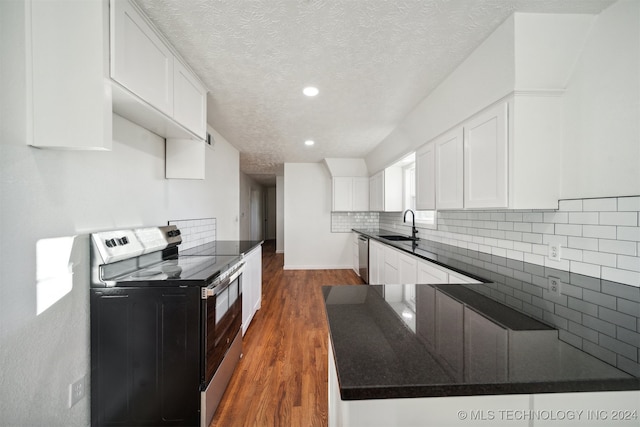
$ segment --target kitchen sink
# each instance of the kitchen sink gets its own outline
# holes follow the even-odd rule
[[[418,240],[417,238],[413,238],[409,236],[395,235],[380,235],[379,237],[387,240],[394,241],[413,241]]]

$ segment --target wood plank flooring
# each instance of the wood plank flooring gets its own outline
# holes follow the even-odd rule
[[[322,285],[347,284],[362,284],[361,279],[351,270],[283,270],[284,254],[276,254],[274,242],[268,241],[263,247],[263,289],[262,308],[258,311],[243,340],[243,357],[239,363],[214,417],[210,427],[252,426],[261,427],[322,427],[327,426],[327,350],[328,330],[321,291]]]

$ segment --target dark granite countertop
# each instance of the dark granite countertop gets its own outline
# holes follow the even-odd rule
[[[243,255],[248,253],[259,245],[263,244],[264,240],[217,240],[212,242],[181,251],[179,252],[181,256],[190,256],[207,255],[211,256],[220,255]]]
[[[335,286],[323,287],[326,309],[342,400],[389,398],[628,390],[640,390],[640,288],[548,268],[425,240],[415,242],[391,242],[378,236],[393,233],[383,230],[354,230],[411,254],[483,281],[479,284]],[[549,277],[561,280],[560,293],[551,292],[548,287]]]

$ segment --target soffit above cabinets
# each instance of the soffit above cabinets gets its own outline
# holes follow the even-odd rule
[[[597,14],[611,4],[613,0],[408,0],[386,1],[311,0],[307,1],[277,0],[248,1],[160,0],[135,0],[209,88],[208,103],[208,123],[240,151],[241,171],[254,176],[281,174],[283,162],[317,162],[325,158],[363,158],[393,131],[412,109],[454,70],[485,39],[514,12],[571,13]],[[319,87],[320,94],[312,99],[304,96],[301,90],[308,85]],[[302,144],[307,139],[314,139],[316,143],[312,148]]]

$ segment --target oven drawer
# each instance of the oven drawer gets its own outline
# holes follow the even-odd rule
[[[234,337],[241,328],[242,316],[242,295],[240,294],[232,305],[226,309],[225,314],[212,327],[210,322],[207,326],[206,350],[205,361],[204,365],[205,369],[202,387],[203,389],[207,386],[231,345]],[[210,320],[217,317],[216,313],[208,311],[207,316]]]

